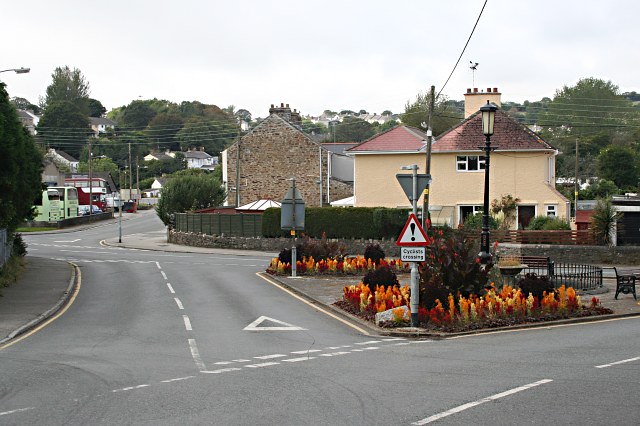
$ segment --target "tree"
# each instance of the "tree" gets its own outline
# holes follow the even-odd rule
[[[457,108],[455,103],[449,101],[444,95],[436,99],[433,111],[431,124],[432,126],[433,135],[437,136],[459,123],[463,119],[462,112]],[[402,122],[407,125],[420,129],[425,130],[421,123],[428,123],[428,114],[430,102],[429,95],[420,93],[416,96],[416,100],[412,103],[408,101],[405,106],[405,111],[401,116]]]
[[[156,208],[156,211],[159,217],[165,225],[172,227],[174,223],[174,214],[194,210],[218,206],[223,203],[225,196],[225,192],[221,182],[212,175],[205,172],[194,170],[185,170],[174,175],[161,190],[161,197]]]
[[[635,150],[629,147],[613,145],[601,151],[597,158],[597,165],[600,178],[612,181],[619,188],[628,188],[637,186],[640,175],[640,171],[638,165],[640,161],[640,157]]]
[[[102,104],[101,102],[95,99],[89,97],[88,102],[89,117],[103,117],[106,113],[106,109]]]
[[[57,67],[52,74],[52,83],[46,88],[46,94],[41,106],[45,109],[51,104],[63,101],[73,103],[87,116],[89,115],[89,97],[90,91],[89,84],[84,77],[79,69],[75,68],[72,70],[67,66],[62,67]]]
[[[364,120],[360,119],[356,117],[346,116],[341,123],[336,124],[335,129],[335,140],[343,142],[362,142],[375,134],[374,130],[372,125]]]
[[[43,187],[41,182],[42,154],[37,150],[33,138],[24,128],[17,115],[16,109],[10,102],[4,83],[0,83],[0,157],[2,161],[2,167],[0,167],[0,228],[6,228],[11,233],[24,221],[32,217],[34,200],[42,194]]]
[[[618,212],[613,205],[611,199],[607,198],[608,199],[599,199],[595,209],[591,217],[591,228],[598,244],[611,245],[613,240],[613,232],[618,221],[622,219],[622,213]]]
[[[94,158],[92,162],[92,172],[108,172],[114,175],[118,173],[118,165],[110,158]],[[87,161],[78,163],[78,173],[88,173],[89,169]]]
[[[160,144],[163,146],[176,150],[181,149],[175,135],[177,135],[183,127],[184,121],[182,117],[175,113],[162,112],[164,113],[159,113],[152,118],[148,124],[145,132],[150,144]]]
[[[224,151],[238,134],[238,128],[236,123],[231,119],[222,120],[206,118],[194,118],[188,120],[180,131],[176,134],[176,138],[179,142],[182,150],[198,147],[204,147],[206,152],[213,156],[215,156]]]
[[[69,101],[57,101],[52,103],[48,104],[37,126],[38,136],[48,145],[66,152],[74,157],[78,157],[87,138],[91,132],[87,115],[75,104]]]
[[[25,98],[17,97],[12,97],[11,102],[15,107],[17,109],[31,111],[36,115],[40,115],[41,111],[40,107],[36,105],[31,103],[30,101]]]
[[[122,107],[121,116],[120,120],[118,122],[120,127],[126,128],[132,130],[143,130],[156,115],[157,111],[150,105],[148,101],[136,101],[138,100],[132,102],[127,106]]]

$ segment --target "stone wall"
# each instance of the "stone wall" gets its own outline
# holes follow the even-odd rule
[[[201,234],[177,232],[173,230],[169,232],[168,241],[170,243],[198,247],[252,250],[278,253],[283,249],[292,247],[292,238],[260,238],[238,237],[224,237]],[[355,239],[351,240],[340,240],[339,243],[345,247],[345,254],[350,255],[362,255],[367,245],[374,243],[378,243],[384,250],[387,256],[392,257],[399,257],[399,249],[395,244],[395,240],[372,240]]]
[[[288,179],[296,177],[296,185],[308,207],[315,207],[320,205],[320,158],[322,158],[322,169],[323,195],[326,200],[327,151],[323,149],[298,128],[276,114],[272,114],[245,136],[227,149],[227,188],[236,188],[237,151],[240,146],[240,206],[264,198],[269,198],[280,201],[291,184]],[[332,200],[353,196],[353,187],[340,182],[332,181],[330,191]],[[235,204],[236,192],[230,189],[228,197],[231,204]]]
[[[509,254],[537,256],[547,256],[557,263],[591,264],[596,265],[640,265],[640,247],[632,246],[611,247],[593,246],[534,245],[510,244],[500,244],[497,255]],[[291,238],[256,238],[234,237],[222,237],[199,234],[170,231],[168,241],[170,243],[199,247],[251,250],[279,253],[283,248],[289,248],[293,245]],[[351,255],[362,255],[366,246],[372,243],[379,243],[388,257],[399,257],[399,248],[395,244],[395,240],[339,240],[345,248],[345,253]]]

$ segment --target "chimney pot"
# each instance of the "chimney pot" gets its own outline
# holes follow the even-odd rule
[[[491,93],[492,92],[491,88],[487,88],[487,93]]]
[[[467,93],[471,93],[471,88],[467,88]]]
[[[476,93],[478,93],[478,88],[473,88],[473,92]]]
[[[286,107],[287,108],[289,108],[289,104],[287,102]]]
[[[498,93],[498,88],[493,87],[495,88],[493,88],[494,93]]]
[[[284,108],[284,103],[281,103],[281,108]]]
[[[274,104],[271,104],[271,108],[274,108]]]

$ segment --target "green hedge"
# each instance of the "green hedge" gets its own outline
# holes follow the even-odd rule
[[[406,209],[376,208],[359,207],[361,208],[305,208],[305,227],[304,234],[311,237],[320,238],[324,232],[327,238],[358,239],[366,239],[397,238],[406,222],[410,210]],[[264,237],[270,237],[289,236],[289,231],[280,230],[281,217],[280,208],[270,208],[263,213],[262,233]]]

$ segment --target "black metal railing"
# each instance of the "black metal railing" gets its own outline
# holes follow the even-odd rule
[[[552,278],[557,289],[563,284],[567,287],[572,287],[576,290],[594,290],[603,287],[603,272],[602,267],[591,265],[563,263],[554,263],[554,274]]]

